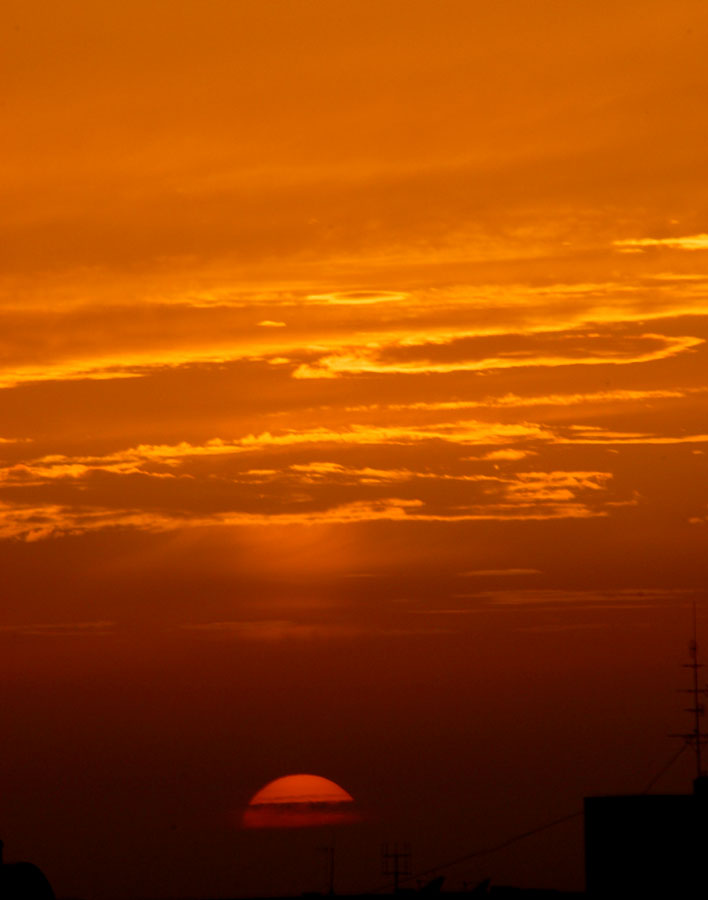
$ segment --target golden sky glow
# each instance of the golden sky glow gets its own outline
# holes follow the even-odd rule
[[[59,894],[110,898],[113,883],[155,897],[321,889],[321,884],[259,884],[255,870],[217,875],[234,833],[215,824],[196,852],[182,852],[198,823],[227,816],[281,771],[328,771],[367,805],[393,809],[385,840],[417,839],[435,864],[451,834],[468,849],[470,796],[500,837],[576,807],[583,792],[640,789],[624,782],[633,763],[605,753],[608,709],[630,670],[679,664],[694,599],[702,628],[708,553],[708,64],[708,6],[701,0],[500,0],[204,0],[10,2],[2,35],[3,80],[0,252],[0,562],[4,582],[0,636],[8,709],[17,716],[8,758],[4,839],[13,828],[27,857],[38,840]],[[73,821],[81,856],[97,859],[89,879],[70,869],[71,852],[42,832],[26,799],[56,708],[57,764],[67,785],[45,819]],[[95,835],[126,858],[138,852],[119,829],[140,818],[126,798],[141,795],[147,811],[142,838],[173,875],[161,884],[146,861],[104,880]],[[660,713],[645,703],[624,742],[648,770],[666,753],[665,732],[682,730],[667,694]],[[543,853],[536,867],[502,861],[500,880],[539,883]],[[516,725],[507,723],[513,691],[502,658],[530,692]],[[584,762],[570,776],[557,735],[571,733]],[[516,774],[514,812],[499,813],[502,771]],[[556,886],[578,886],[579,859],[569,848]],[[113,832],[88,808],[96,790],[115,811]],[[592,724],[582,727],[563,685],[583,695]],[[485,738],[474,743],[461,723],[460,703]],[[523,761],[505,746],[507,727],[529,751]],[[430,806],[418,815],[407,806],[411,783]],[[419,747],[418,726],[435,731],[428,751]],[[90,729],[100,719],[104,744]]]

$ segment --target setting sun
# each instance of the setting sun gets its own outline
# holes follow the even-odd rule
[[[359,817],[347,806],[353,803],[353,797],[331,780],[318,776],[303,774],[280,777],[266,785],[253,796],[243,816],[243,826],[249,828],[275,828],[308,827],[351,823]]]

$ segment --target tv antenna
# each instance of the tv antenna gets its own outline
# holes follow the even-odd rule
[[[702,779],[706,774],[703,765],[703,756],[702,749],[708,742],[708,738],[702,729],[702,718],[705,712],[705,706],[702,699],[708,691],[699,685],[699,669],[704,667],[699,661],[697,634],[697,619],[696,604],[694,600],[693,605],[693,637],[689,644],[690,662],[682,666],[692,670],[692,687],[680,690],[680,692],[690,694],[692,698],[692,706],[684,710],[691,713],[693,717],[693,731],[686,733],[669,735],[673,737],[679,737],[685,740],[686,744],[694,749],[696,764],[696,779]]]
[[[407,843],[402,844],[400,850],[398,842],[391,845],[386,843],[382,845],[383,875],[389,877],[393,877],[393,887],[394,893],[398,893],[400,880],[402,876],[410,876],[410,862],[411,856],[410,845]]]

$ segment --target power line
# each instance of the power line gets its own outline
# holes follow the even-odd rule
[[[400,879],[401,882],[406,882],[431,875],[443,870],[473,859],[477,857],[489,855],[498,852],[519,841],[581,816],[584,812],[581,810],[564,816],[527,831],[516,835],[504,841],[500,844],[474,851],[458,858]],[[378,888],[375,892],[384,891],[389,885],[385,885]]]
[[[689,645],[691,660],[685,667],[692,669],[693,687],[684,691],[693,695],[693,706],[687,710],[694,714],[694,729],[691,733],[671,736],[684,738],[684,742],[640,792],[643,795],[648,793],[654,786],[669,770],[690,745],[695,749],[698,778],[702,775],[701,747],[708,739],[702,732],[700,719],[705,710],[699,699],[701,694],[708,693],[705,689],[699,688],[698,670],[703,667],[698,660],[696,609],[694,601],[693,610],[693,639]],[[582,816],[584,811],[580,810],[558,818],[516,835],[496,845],[471,852],[455,859],[424,870],[411,875],[406,873],[404,877],[398,877],[402,874],[399,870],[394,873],[395,889],[402,883],[436,874],[441,871],[471,860],[499,852],[525,839]],[[371,892],[377,893],[387,889],[386,884]]]
[[[487,856],[503,850],[525,839],[577,818],[583,815],[583,809],[555,819],[536,827],[513,836],[498,844],[471,852],[455,859],[401,878],[399,884],[436,874],[441,871],[483,856]],[[645,795],[666,773],[686,750],[689,744],[685,743],[670,758],[652,778],[640,793]],[[377,888],[373,893],[380,892],[387,889],[388,885]]]
[[[688,742],[682,745],[677,752],[675,752],[669,760],[656,775],[652,778],[641,792],[641,794],[647,794],[651,789],[671,767],[685,751],[689,745]]]
[[[475,851],[451,861],[418,873],[416,877],[421,877],[433,874],[445,868],[449,868],[477,857],[489,855],[500,851],[522,840],[583,815],[583,811],[581,810],[566,815],[516,835],[496,845]]]

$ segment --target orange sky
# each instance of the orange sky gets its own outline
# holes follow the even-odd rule
[[[302,835],[280,844],[233,828],[233,815],[261,785],[291,772],[312,772],[341,783],[370,814],[341,848],[341,889],[377,884],[380,840],[410,841],[420,869],[578,808],[585,793],[639,790],[672,752],[666,733],[685,727],[677,697],[694,599],[704,628],[708,517],[708,225],[707,6],[700,0],[499,0],[204,0],[104,3],[9,0],[2,37],[0,284],[0,528],[3,760],[0,770],[0,826],[9,857],[28,856],[43,866],[59,895],[167,897],[319,889],[321,861]],[[576,830],[449,877],[565,887],[581,885],[580,836]],[[289,861],[271,883],[258,863],[274,853]],[[691,772],[688,762],[663,787],[684,790]]]

